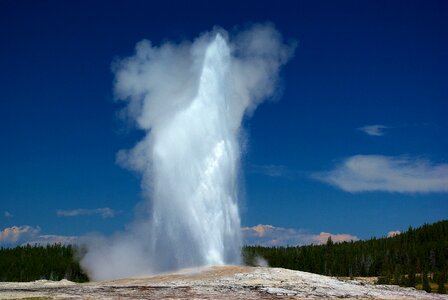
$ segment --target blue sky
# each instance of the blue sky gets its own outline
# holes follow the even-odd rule
[[[248,23],[272,22],[284,37],[299,42],[295,54],[282,71],[281,90],[276,98],[259,106],[252,118],[245,119],[244,125],[247,141],[242,162],[244,187],[241,199],[242,224],[253,238],[262,237],[270,241],[281,235],[283,243],[319,242],[320,233],[344,234],[363,239],[448,218],[448,3],[444,1],[283,1],[270,2],[230,1],[215,6],[206,1],[187,2],[165,1],[161,4],[139,1],[120,2],[116,1],[0,1],[0,88],[1,92],[0,133],[3,142],[0,150],[0,227],[4,244],[13,244],[11,236],[24,234],[16,242],[28,239],[49,239],[53,236],[78,236],[94,231],[110,234],[132,222],[135,207],[141,199],[139,177],[115,164],[115,157],[118,150],[132,147],[143,134],[123,123],[117,115],[121,106],[113,100],[111,63],[118,58],[131,55],[136,43],[145,38],[157,45],[167,40],[179,41],[192,39],[217,25],[231,31]],[[259,224],[273,226],[251,228]]]

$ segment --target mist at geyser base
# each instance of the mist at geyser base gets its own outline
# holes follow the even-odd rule
[[[139,275],[151,274],[188,267],[230,264],[238,264],[240,260],[241,237],[238,204],[238,180],[240,168],[240,126],[244,116],[250,116],[258,104],[275,93],[279,69],[293,54],[294,46],[284,43],[280,34],[269,24],[254,25],[232,36],[221,28],[205,33],[192,42],[170,43],[154,46],[147,39],[137,43],[135,54],[114,64],[116,97],[126,102],[125,115],[147,134],[133,149],[120,151],[117,156],[118,164],[142,174],[141,184],[146,201],[140,207],[142,211],[133,223],[126,230],[111,237],[91,237],[86,239],[86,252],[80,263],[92,280],[104,280]]]

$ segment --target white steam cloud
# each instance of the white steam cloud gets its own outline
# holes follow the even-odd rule
[[[125,113],[146,135],[133,149],[119,152],[117,158],[120,164],[142,174],[142,187],[147,198],[144,216],[135,221],[126,231],[111,238],[93,237],[87,244],[87,253],[81,263],[92,279],[101,280],[161,272],[185,267],[239,263],[241,242],[240,221],[238,209],[238,184],[240,153],[240,128],[243,117],[252,113],[258,104],[275,93],[279,69],[291,57],[295,45],[285,45],[281,36],[271,25],[256,25],[233,36],[219,28],[206,33],[195,40],[178,44],[170,43],[154,46],[147,39],[137,43],[135,55],[120,61],[114,67],[116,77],[115,90],[117,97],[127,102]]]

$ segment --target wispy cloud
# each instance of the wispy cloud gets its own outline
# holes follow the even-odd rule
[[[358,130],[362,131],[368,135],[373,136],[382,136],[386,133],[384,133],[384,129],[390,128],[388,126],[382,125],[367,125],[359,128],[358,129]]]
[[[348,192],[365,192],[380,191],[406,193],[444,193],[448,192],[448,164],[435,164],[425,159],[404,157],[391,157],[379,155],[356,155],[346,159],[333,170],[326,172],[314,173],[311,177],[330,184]]]
[[[4,218],[9,219],[11,219],[13,216],[13,214],[9,213],[11,212],[5,211],[4,214]]]
[[[83,209],[63,210],[57,210],[56,214],[59,216],[68,217],[80,216],[87,215],[99,215],[103,218],[113,218],[118,212],[106,207],[107,208],[87,209]]]
[[[251,245],[276,246],[296,245],[317,244],[325,244],[330,236],[334,242],[353,241],[359,240],[357,237],[349,234],[334,234],[323,232],[319,234],[312,234],[304,230],[288,228],[277,227],[270,225],[259,224],[259,225],[251,227],[246,227],[242,228],[242,231],[246,244]]]
[[[39,235],[31,239],[29,239],[22,243],[22,245],[42,245],[61,244],[66,245],[70,244],[72,245],[77,243],[80,237],[74,236],[73,236],[51,235]]]
[[[395,231],[389,231],[387,236],[389,237],[393,237],[398,235],[401,234],[401,231],[397,230]]]
[[[78,237],[72,236],[50,235],[42,235],[40,226],[33,227],[28,225],[23,225],[21,226],[15,226],[4,228],[0,233],[0,246],[11,246],[24,245],[28,244],[33,245],[37,244],[39,245],[56,244],[54,243],[65,244],[73,244],[77,242]]]

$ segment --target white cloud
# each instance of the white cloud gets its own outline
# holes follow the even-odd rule
[[[36,228],[26,225],[22,226],[14,226],[5,228],[1,231],[0,236],[0,245],[5,244],[14,244],[28,239],[37,236],[40,231],[40,227],[34,227]]]
[[[331,240],[335,243],[338,243],[346,241],[354,241],[359,240],[358,237],[348,234],[333,234],[325,232],[321,232],[319,235],[315,235],[311,238],[318,243],[316,244],[325,244],[331,236]]]
[[[41,245],[53,244],[57,243],[64,244],[73,244],[77,242],[78,238],[74,236],[48,235],[40,235],[41,230],[40,226],[34,227],[27,225],[22,226],[15,226],[4,228],[0,233],[0,246],[11,246],[24,245],[28,244],[32,245],[36,244]]]
[[[401,234],[401,231],[397,230],[395,231],[389,231],[387,236],[389,237],[393,237],[398,235]]]
[[[323,232],[319,234],[311,234],[303,230],[299,230],[290,228],[274,227],[276,226],[259,224],[259,225],[251,227],[245,227],[241,229],[245,240],[245,243],[249,245],[278,246],[316,244],[325,244],[330,236],[333,242],[354,241],[358,240],[358,237],[348,234],[334,234]]]
[[[406,193],[434,193],[432,192],[444,193],[448,192],[448,164],[434,164],[427,160],[418,158],[395,157],[391,157],[379,155],[356,155],[346,159],[332,171],[316,173],[311,177],[330,184],[348,192],[365,192],[380,191]]]
[[[5,211],[4,213],[4,217],[7,219],[9,219],[13,217],[13,214],[9,213],[11,212]]]
[[[357,129],[361,131],[362,131],[368,135],[373,136],[383,136],[384,134],[384,129],[390,128],[388,126],[382,125],[366,125],[368,126],[364,126]]]
[[[58,216],[70,217],[86,215],[99,215],[103,218],[113,218],[117,213],[117,212],[110,208],[105,207],[107,208],[88,209],[84,209],[64,210],[57,210],[57,212],[56,212]]]

